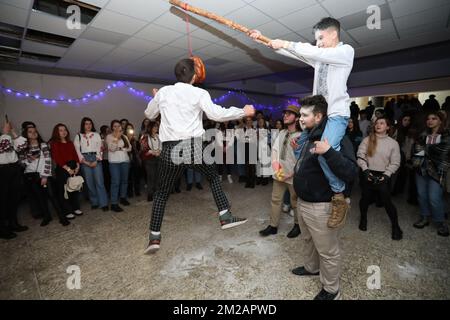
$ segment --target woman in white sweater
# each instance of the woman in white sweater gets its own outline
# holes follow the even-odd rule
[[[81,164],[81,170],[88,187],[90,203],[92,209],[102,208],[103,211],[109,211],[107,193],[105,188],[104,181],[102,163],[102,143],[101,136],[96,132],[94,124],[90,118],[85,117],[81,120],[80,133],[75,137],[74,142],[75,148]]]
[[[400,165],[400,149],[397,141],[389,137],[387,133],[390,127],[389,120],[384,117],[380,117],[375,122],[370,135],[363,140],[358,148],[357,157],[357,161],[363,172],[362,191],[361,199],[359,204],[361,217],[359,227],[361,231],[367,231],[367,213],[369,205],[375,200],[375,195],[378,193],[389,217],[392,225],[392,240],[398,240],[402,239],[402,231],[398,223],[397,209],[391,201],[390,188],[390,178],[398,169]]]
[[[126,206],[130,204],[127,199],[128,176],[129,172],[129,165],[130,161],[128,153],[131,151],[131,145],[127,137],[123,133],[121,123],[117,120],[113,120],[111,123],[111,127],[112,133],[106,137],[106,142],[108,146],[108,156],[111,178],[111,210],[118,212],[124,211],[119,205],[119,195],[120,197],[120,203]]]

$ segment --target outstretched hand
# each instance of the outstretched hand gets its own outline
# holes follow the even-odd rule
[[[255,30],[250,30],[248,34],[255,42],[269,46],[269,44],[258,39],[262,34],[261,33],[259,30],[253,29]]]
[[[253,117],[255,113],[255,110],[253,105],[245,105],[243,109],[244,112],[246,117]]]

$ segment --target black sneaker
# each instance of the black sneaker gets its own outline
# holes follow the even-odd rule
[[[234,227],[242,224],[248,221],[246,220],[248,219],[236,217],[234,216],[228,211],[228,212],[220,216],[221,229],[223,230],[226,229]]]
[[[28,230],[29,228],[26,226],[24,226],[17,224],[15,225],[10,229],[14,232],[23,232]]]
[[[444,222],[439,222],[437,225],[437,233],[439,236],[448,237],[449,235],[449,230],[447,224]]]
[[[107,205],[101,208],[102,210],[102,211],[106,212],[109,211],[109,206]]]
[[[120,206],[116,204],[112,204],[111,206],[111,210],[115,212],[123,212],[123,210]]]
[[[40,226],[43,226],[41,227],[46,226],[51,222],[51,219],[45,219],[41,222]]]
[[[203,188],[201,184],[200,183],[196,183],[196,188],[200,190],[203,190]]]
[[[153,195],[151,194],[150,193],[147,197],[147,201],[150,202],[154,201],[153,200]]]
[[[121,198],[120,200],[120,204],[121,204],[125,206],[129,206],[130,205],[130,201],[129,203],[128,200],[124,198]]]
[[[161,239],[161,235],[156,235],[150,234],[150,239],[147,248],[145,249],[144,254],[152,254],[158,251],[160,247]]]
[[[303,267],[305,266],[301,266],[292,270],[292,273],[299,276],[318,276],[319,274],[319,272],[316,273],[312,273],[308,271]]]
[[[337,291],[339,292],[333,294],[328,292],[323,289],[315,296],[314,300],[339,300],[340,298],[340,291]]]
[[[0,239],[2,239],[9,240],[17,237],[17,234],[11,231],[0,231]]]
[[[298,237],[301,233],[301,231],[299,227],[299,224],[294,224],[293,228],[291,230],[287,235],[288,238],[293,238]]]
[[[420,220],[413,224],[414,227],[419,229],[423,229],[424,227],[429,226],[430,222],[430,219],[427,217],[423,217],[423,215],[420,219]]]
[[[62,226],[66,226],[70,225],[70,221],[67,219],[62,219],[61,218],[60,223]]]
[[[271,235],[277,234],[277,228],[270,225],[264,229],[260,231],[259,230],[259,234],[263,237],[265,237]]]
[[[359,230],[363,231],[367,231],[367,219],[360,219],[359,228]]]
[[[99,208],[99,206],[97,205],[92,205],[91,208],[91,210],[95,210]]]
[[[192,189],[193,184],[192,186],[192,184],[187,184],[186,190],[189,191],[193,190]]]

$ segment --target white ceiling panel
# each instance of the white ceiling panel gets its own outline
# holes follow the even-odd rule
[[[103,8],[105,5],[109,0],[83,0],[84,3],[90,4],[96,6],[100,8]]]
[[[186,20],[181,18],[180,16],[176,15],[171,12],[167,12],[152,22],[152,23],[156,24],[162,27],[177,31],[177,32],[186,33],[187,29]],[[192,23],[189,23],[189,30],[192,31],[196,30],[199,27]],[[201,25],[204,25],[203,21]]]
[[[321,18],[329,16],[327,12],[319,5],[316,5],[303,9],[288,15],[282,18],[281,22],[292,30],[296,31],[305,29],[309,27],[312,28]]]
[[[13,6],[24,9],[30,9],[34,0],[0,0],[0,4],[5,4]]]
[[[122,47],[139,52],[148,53],[160,48],[164,45],[159,43],[145,40],[137,38],[130,38],[123,43],[119,46]]]
[[[152,24],[151,24],[134,35],[136,36],[134,37],[165,44],[169,43],[179,38],[184,35],[182,33],[171,30]]]
[[[421,0],[388,0],[389,6],[390,6],[393,17],[400,17],[423,11],[434,7],[438,7],[446,5],[449,3],[448,0],[429,0],[425,1]]]
[[[114,46],[108,44],[85,39],[78,39],[70,48],[58,64],[58,66],[75,65],[81,68],[86,67],[90,65],[99,59],[104,56],[114,48]]]
[[[241,0],[232,0],[220,1],[212,0],[214,1],[208,0],[190,0],[183,2],[188,2],[190,5],[201,8],[219,15],[223,16],[244,6],[248,4]]]
[[[168,1],[160,0],[126,0],[128,1],[120,0],[110,0],[105,8],[108,10],[114,11],[118,13],[132,17],[149,22],[150,22],[164,13],[171,7]],[[126,5],[123,3],[126,2]]]
[[[0,4],[0,21],[6,23],[18,26],[23,27],[26,25],[26,21],[28,16],[28,12],[27,10],[1,3]]]
[[[93,27],[88,27],[83,33],[80,38],[96,41],[103,42],[115,45],[117,45],[128,39],[128,36],[123,34],[104,30],[95,28]]]
[[[56,63],[52,62],[36,60],[27,58],[21,58],[19,59],[20,63],[26,64],[37,65],[47,67],[55,67],[56,65]]]
[[[188,57],[188,52],[187,48],[185,49],[180,48],[176,47],[169,46],[165,46],[151,53],[157,55],[164,56],[170,58],[174,58],[179,57],[184,55],[184,56]]]
[[[198,50],[195,52],[201,55],[206,55],[214,57],[223,55],[224,54],[235,50],[228,47],[221,46],[219,45],[213,44]]]
[[[401,38],[413,37],[426,33],[440,33],[442,29],[442,24],[440,23],[425,23],[427,24],[423,24],[415,26],[410,28],[404,29],[399,30],[399,34]]]
[[[268,22],[272,20],[272,18],[252,7],[248,6],[243,8],[242,8],[231,13],[225,16],[225,17],[242,25],[251,29]]]
[[[51,45],[46,44],[38,42],[26,40],[22,40],[22,50],[27,52],[36,53],[54,56],[60,57],[64,55],[64,54],[67,50],[67,48]]]
[[[109,11],[103,8],[90,25],[96,28],[111,31],[128,35],[132,35],[145,26],[147,22],[116,13],[117,12]]]
[[[258,30],[264,35],[268,37],[273,39],[277,38],[282,35],[287,34],[293,32],[280,23],[274,20],[273,20],[269,22],[259,26],[258,25],[256,29]]]
[[[119,47],[115,49],[106,55],[101,58],[100,60],[95,62],[96,63],[100,62],[101,63],[110,63],[111,65],[120,66],[131,63],[144,56],[146,54],[144,53],[127,49]]]
[[[356,13],[362,11],[366,11],[369,6],[373,5],[377,5],[379,6],[385,3],[385,0],[356,0],[358,1],[352,0],[325,0],[321,2],[321,3],[330,14],[335,18],[339,18]]]
[[[193,51],[195,51],[210,45],[212,44],[212,42],[191,36],[190,39],[191,46]],[[188,40],[187,35],[186,37],[182,37],[170,43],[170,46],[181,48],[188,48]]]
[[[80,29],[71,29],[67,28],[65,19],[61,17],[54,16],[46,13],[32,10],[28,27],[28,28],[50,33],[56,34],[64,36],[73,38],[77,38],[85,29],[86,25],[82,24]]]
[[[358,42],[363,45],[372,44],[372,42],[380,41],[385,40],[392,40],[397,39],[397,37],[393,23],[391,19],[381,21],[381,29],[376,29],[370,30],[365,26],[349,30],[348,29],[348,33]]]
[[[400,30],[409,29],[414,27],[418,27],[422,25],[431,24],[440,25],[442,29],[446,27],[446,26],[450,11],[450,5],[441,7],[437,7],[430,9],[417,13],[405,16],[400,17],[395,19],[395,23],[399,32]]]
[[[257,0],[250,3],[252,4],[250,5],[262,11],[268,15],[274,18],[278,18],[282,17],[299,10],[317,4],[316,0],[287,1],[277,1],[275,5],[274,0]],[[279,20],[282,21],[282,19]]]

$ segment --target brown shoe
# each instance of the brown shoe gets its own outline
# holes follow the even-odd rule
[[[345,199],[344,195],[341,193],[337,194],[335,194],[332,198],[332,211],[327,224],[329,228],[336,228],[342,226],[345,222],[346,217],[349,207],[349,205]]]

